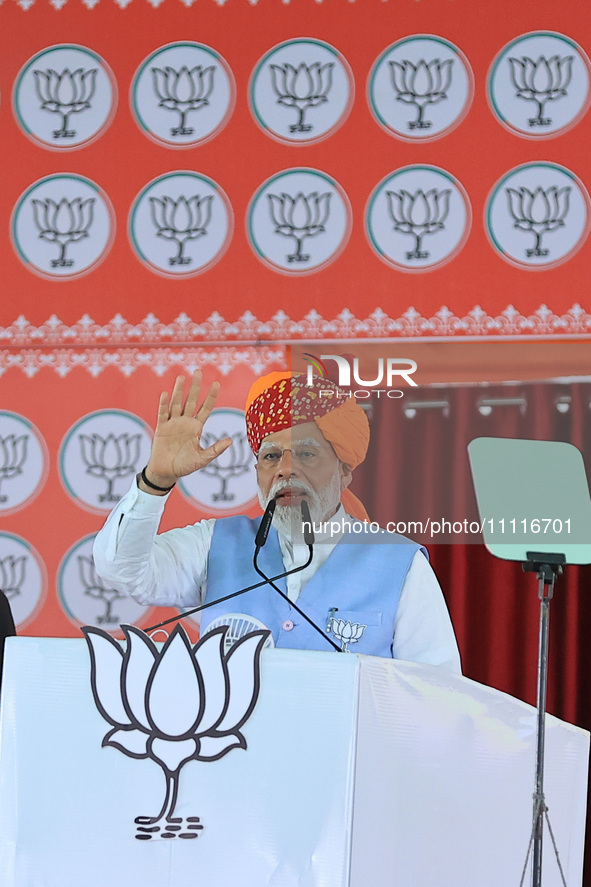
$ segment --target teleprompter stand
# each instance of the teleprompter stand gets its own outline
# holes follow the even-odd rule
[[[568,442],[482,437],[469,442],[468,451],[485,546],[492,554],[500,559],[521,562],[523,571],[537,573],[540,604],[537,703],[537,736],[532,828],[530,841],[519,887],[523,886],[532,850],[532,887],[542,887],[542,857],[544,822],[548,827],[563,887],[567,886],[555,839],[551,827],[544,792],[544,765],[548,660],[549,610],[556,578],[566,564],[591,564],[591,499],[582,453]]]
[[[542,887],[542,856],[544,820],[548,828],[563,886],[567,887],[556,843],[551,826],[544,793],[545,716],[546,710],[550,603],[553,597],[555,578],[562,573],[562,568],[566,561],[564,554],[533,552],[527,551],[528,560],[522,564],[523,572],[536,572],[538,580],[538,594],[540,601],[540,612],[538,658],[537,709],[535,786],[533,802],[532,832],[520,883],[520,887],[524,884],[528,862],[533,850],[532,887]]]

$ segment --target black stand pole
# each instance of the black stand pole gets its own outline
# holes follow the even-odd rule
[[[544,820],[547,823],[563,885],[567,887],[558,852],[550,824],[544,792],[545,718],[546,714],[550,602],[552,598],[556,576],[562,573],[562,567],[566,562],[564,555],[533,552],[527,552],[528,561],[522,564],[524,572],[536,572],[538,580],[538,594],[540,601],[539,648],[538,659],[537,704],[537,734],[535,780],[535,790],[533,796],[533,819],[531,836],[520,885],[522,887],[525,877],[528,861],[533,848],[532,887],[542,887],[542,860]]]

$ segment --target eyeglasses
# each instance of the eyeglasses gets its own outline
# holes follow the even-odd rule
[[[260,451],[256,460],[259,469],[266,470],[271,470],[276,468],[282,460],[285,453],[289,452],[293,460],[302,467],[310,469],[315,467],[323,461],[324,457],[321,451],[327,451],[334,452],[330,446],[302,444],[298,445],[293,448],[269,447]]]

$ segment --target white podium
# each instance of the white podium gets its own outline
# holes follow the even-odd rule
[[[137,817],[157,814],[164,790],[163,770],[150,759],[130,757],[114,747],[100,747],[109,727],[97,709],[91,692],[89,650],[84,640],[8,638],[0,720],[0,885],[9,887],[293,887],[518,887],[529,843],[535,760],[535,709],[504,694],[433,667],[364,656],[268,649],[262,653],[261,690],[255,710],[242,729],[248,748],[235,748],[217,761],[190,761],[182,767],[176,810],[183,825],[138,837]],[[589,733],[547,716],[545,795],[568,887],[581,886],[589,746]],[[560,887],[561,883],[549,836],[544,843],[543,887]],[[183,687],[174,690],[183,699]]]

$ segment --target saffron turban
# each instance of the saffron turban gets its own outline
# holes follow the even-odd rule
[[[258,454],[262,441],[268,435],[299,424],[314,421],[325,438],[332,446],[339,460],[354,469],[365,459],[369,442],[369,424],[365,413],[355,400],[329,380],[313,377],[311,386],[304,374],[292,375],[288,373],[271,373],[256,381],[251,388],[245,405],[247,433],[250,446],[254,453]],[[364,507],[354,494],[347,489],[342,492],[341,499],[346,510],[353,517],[363,520],[369,519]]]

